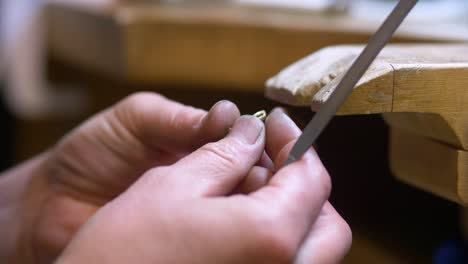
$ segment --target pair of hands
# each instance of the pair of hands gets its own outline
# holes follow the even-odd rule
[[[17,262],[32,263],[50,262],[60,256],[57,263],[337,263],[344,257],[351,243],[351,233],[347,224],[327,201],[331,187],[330,178],[315,152],[311,150],[299,161],[281,168],[301,130],[279,109],[271,113],[264,124],[255,117],[240,115],[236,105],[226,101],[219,102],[208,112],[182,105],[155,94],[141,93],[132,96],[94,117],[67,136],[50,151],[10,172],[0,181],[0,188],[8,190],[0,197],[0,224],[10,244],[5,243],[0,250],[0,255]]]

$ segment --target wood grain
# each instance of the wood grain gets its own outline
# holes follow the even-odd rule
[[[468,45],[442,45],[391,45],[385,48],[360,81],[348,100],[339,111],[339,115],[383,113],[406,113],[397,115],[388,115],[389,124],[447,143],[459,149],[468,150],[468,110],[466,106],[468,102]],[[313,110],[318,110],[333,92],[340,79],[361,50],[363,46],[337,46],[324,49],[301,60],[285,69],[268,81],[266,95],[275,100],[290,104],[304,106],[311,105]]]

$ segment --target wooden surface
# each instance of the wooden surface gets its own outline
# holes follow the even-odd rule
[[[464,204],[468,203],[468,182],[466,181],[468,161],[465,154],[468,149],[468,76],[468,45],[393,45],[385,48],[361,80],[338,114],[343,115],[351,115],[383,113],[386,121],[394,130],[412,134],[421,141],[417,148],[410,146],[407,140],[393,140],[390,160],[396,176],[404,181],[451,200]],[[311,105],[313,110],[318,110],[333,92],[341,78],[362,49],[362,46],[336,46],[321,50],[291,65],[269,80],[266,95],[275,100],[289,104],[303,106]]]
[[[338,114],[406,113],[403,115],[389,115],[388,119],[391,124],[447,143],[461,149],[468,149],[468,138],[466,117],[468,113],[468,93],[466,89],[468,82],[468,45],[444,45],[391,45],[385,48],[358,84],[350,97],[340,110]],[[362,49],[358,46],[337,46],[324,49],[307,57],[288,67],[275,76],[268,80],[266,95],[274,100],[293,105],[306,106],[312,105],[312,110],[318,110],[333,92],[341,78]],[[393,121],[394,117],[398,117],[398,121]]]
[[[390,138],[390,165],[394,175],[402,181],[461,204],[468,205],[468,152],[455,149],[439,142],[402,130],[392,128]]]
[[[343,45],[324,48],[292,64],[267,81],[267,96],[286,103],[301,106],[309,106],[311,102],[318,105],[326,101],[339,81],[344,74],[363,49],[363,45]],[[357,85],[356,91],[367,89],[375,93],[368,96],[370,101],[377,101],[365,105],[365,109],[371,107],[370,111],[391,111],[392,89],[385,90],[388,86],[392,86],[394,72],[405,66],[419,70],[441,66],[446,68],[453,67],[457,64],[468,64],[468,46],[463,44],[453,45],[442,44],[436,45],[408,44],[404,45],[390,45],[386,46]],[[346,113],[363,111],[360,109],[353,109],[358,106],[346,106],[342,112]],[[278,91],[281,95],[275,96]],[[390,74],[390,78],[384,78]]]
[[[196,5],[131,4],[118,6],[82,7],[71,6],[63,1],[48,6],[47,16],[49,21],[49,47],[52,55],[66,62],[78,65],[88,70],[121,79],[149,83],[167,83],[179,85],[193,85],[219,89],[233,89],[247,91],[262,91],[266,79],[300,58],[326,46],[345,43],[365,43],[379,24],[347,17],[265,9],[246,8],[237,6],[215,5],[206,6]],[[462,31],[457,35],[443,25],[429,28],[425,25],[404,25],[399,31],[394,41],[399,42],[437,42],[468,40],[468,29],[461,27],[454,31]]]
[[[374,63],[361,80],[352,94],[338,114],[404,113],[416,113],[405,115],[398,115],[398,120],[394,121],[391,115],[388,119],[390,124],[408,129],[416,133],[442,141],[461,149],[468,150],[468,106],[468,93],[466,89],[468,85],[468,45],[396,45],[385,48]],[[275,100],[288,104],[305,106],[310,105],[317,111],[333,92],[340,79],[362,48],[358,46],[338,46],[324,49],[305,58],[290,66],[268,81],[267,96]]]

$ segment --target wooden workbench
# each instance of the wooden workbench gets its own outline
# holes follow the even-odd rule
[[[127,80],[148,83],[167,83],[175,85],[233,88],[237,90],[263,92],[265,80],[293,62],[321,48],[332,45],[347,43],[365,43],[379,24],[375,22],[361,21],[340,15],[324,15],[266,9],[245,8],[234,6],[216,6],[210,7],[194,5],[183,6],[161,5],[134,5],[95,7],[79,6],[68,8],[61,5],[53,5],[48,10],[49,26],[49,47],[52,55],[88,70]],[[439,42],[468,40],[468,30],[462,27],[444,26],[410,25],[402,26],[396,36],[394,42]]]

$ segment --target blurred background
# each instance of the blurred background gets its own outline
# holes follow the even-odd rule
[[[0,0],[0,82],[1,92],[0,115],[0,168],[5,169],[49,148],[62,136],[84,119],[133,92],[144,90],[155,91],[182,102],[207,109],[219,99],[230,99],[240,106],[242,113],[253,113],[261,109],[268,110],[280,104],[263,97],[264,82],[289,64],[323,47],[340,44],[364,44],[396,4],[394,0],[175,0]],[[318,142],[320,153],[334,180],[332,201],[351,225],[355,234],[355,243],[346,263],[466,263],[466,247],[462,233],[464,209],[451,202],[398,182],[388,169],[388,128],[378,115],[336,118]],[[462,43],[468,41],[468,0],[422,0],[394,37],[394,43]],[[299,123],[307,121],[311,114],[309,108],[289,108]]]

